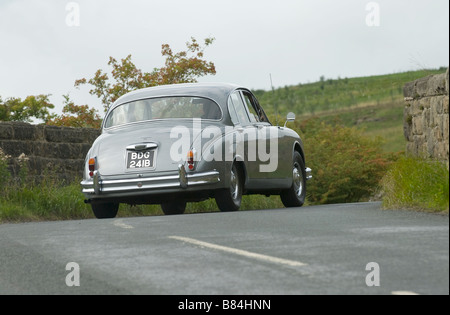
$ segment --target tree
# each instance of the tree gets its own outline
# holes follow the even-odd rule
[[[49,102],[49,95],[39,95],[37,96],[29,96],[23,100],[20,98],[9,98],[4,101],[0,98],[0,121],[12,121],[31,122],[35,119],[40,119],[46,122],[53,118],[55,116],[49,112],[49,109],[53,109],[54,105]]]
[[[100,128],[102,120],[98,113],[97,109],[91,108],[87,105],[75,105],[73,101],[70,100],[69,95],[63,95],[65,107],[64,105],[62,112],[64,114],[55,117],[47,122],[47,125],[63,126],[70,127],[95,128]]]
[[[203,46],[198,43],[196,39],[192,37],[190,41],[186,43],[187,50],[174,53],[168,44],[162,44],[161,56],[165,57],[165,66],[161,68],[155,68],[150,72],[144,72],[137,68],[131,59],[131,54],[118,62],[115,58],[110,57],[108,65],[112,67],[111,75],[112,81],[106,72],[105,74],[101,69],[97,70],[93,78],[89,79],[83,78],[75,82],[76,87],[86,84],[93,86],[89,93],[98,97],[101,101],[106,111],[110,105],[114,102],[121,96],[131,91],[147,87],[170,84],[183,83],[192,83],[197,82],[197,78],[209,74],[214,75],[216,72],[214,63],[204,60],[204,50],[214,42],[214,38],[205,38]]]

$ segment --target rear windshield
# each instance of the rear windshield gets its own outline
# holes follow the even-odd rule
[[[163,98],[156,98],[140,100],[121,105],[112,110],[106,119],[104,127],[107,128],[136,122],[160,119],[189,119],[196,118],[218,120],[222,119],[222,113],[219,106],[213,101],[209,99],[197,97],[165,97]]]

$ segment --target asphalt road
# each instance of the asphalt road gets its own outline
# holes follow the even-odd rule
[[[235,295],[368,294],[386,295],[397,294],[449,294],[449,216],[403,211],[381,211],[379,203],[352,204],[307,207],[295,209],[281,209],[227,213],[188,214],[188,215],[29,223],[0,225],[0,294],[78,294]]]

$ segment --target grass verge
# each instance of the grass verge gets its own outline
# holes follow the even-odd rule
[[[445,163],[437,161],[412,157],[403,157],[395,162],[382,180],[381,185],[384,192],[383,201],[383,207],[389,209],[403,208],[417,210],[423,210],[431,212],[439,212],[448,213],[449,209],[449,171]]]
[[[0,222],[18,222],[48,220],[83,219],[92,217],[90,209],[83,201],[83,196],[80,192],[80,188],[78,184],[64,185],[58,185],[54,183],[44,183],[37,185],[29,185],[31,184],[22,185],[16,184],[4,187],[2,193],[2,198],[0,201]]]
[[[23,184],[16,183],[11,185],[4,185],[0,194],[0,223],[12,223],[36,221],[71,220],[94,218],[90,205],[84,203],[84,199],[79,183],[74,183],[67,185],[50,181],[45,181],[39,185]],[[253,195],[255,196],[244,196],[241,209],[244,210],[251,210],[271,208],[284,208],[278,196],[265,197],[265,196]],[[121,204],[117,217],[128,217],[143,216],[164,215],[159,205],[143,205],[133,206]],[[214,212],[219,210],[213,198],[205,201],[197,203],[188,203],[186,213],[195,213]]]

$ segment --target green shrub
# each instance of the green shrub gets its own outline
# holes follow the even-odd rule
[[[356,202],[367,200],[377,189],[380,181],[394,157],[381,151],[382,140],[373,139],[363,135],[361,131],[343,126],[321,123],[317,123],[317,119],[303,122],[300,127],[305,147],[306,165],[313,170],[313,179],[307,183],[308,201],[312,204],[322,204]]]
[[[384,208],[404,208],[437,211],[444,211],[449,209],[449,172],[445,163],[437,161],[412,157],[403,157],[393,164],[382,181],[382,187],[384,192],[383,201]]]

